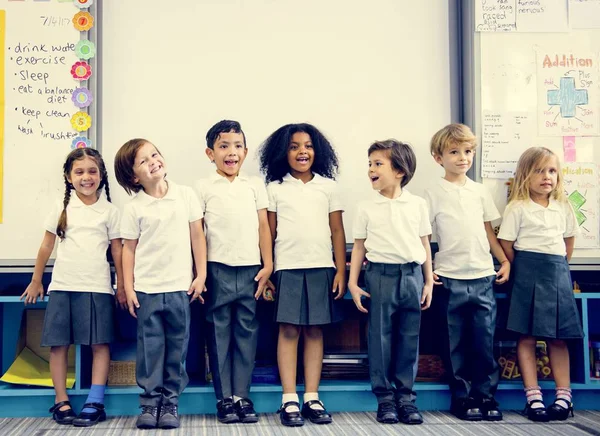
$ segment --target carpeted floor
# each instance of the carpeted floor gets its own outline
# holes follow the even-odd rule
[[[301,428],[287,428],[280,425],[278,415],[274,414],[262,415],[259,423],[243,425],[237,424],[230,425],[220,424],[213,415],[204,415],[182,416],[181,428],[174,430],[136,430],[135,425],[136,417],[113,417],[91,428],[80,428],[56,425],[50,418],[0,418],[0,435],[4,436],[27,435],[31,436],[76,435],[96,436],[127,435],[179,435],[183,436],[244,435],[326,435],[330,436],[381,435],[421,435],[444,436],[471,435],[475,436],[494,435],[531,435],[550,436],[591,435],[600,436],[600,411],[577,411],[575,417],[563,422],[555,422],[544,424],[533,423],[516,412],[506,412],[503,422],[491,423],[486,422],[470,423],[463,422],[444,412],[423,412],[425,423],[419,426],[393,425],[383,425],[376,422],[374,413],[334,413],[334,423],[323,426],[307,423]]]

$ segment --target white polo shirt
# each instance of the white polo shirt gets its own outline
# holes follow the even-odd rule
[[[241,173],[231,182],[216,172],[209,177],[195,182],[195,191],[198,197],[204,216],[208,249],[208,261],[220,262],[230,266],[240,266],[261,265],[261,258],[259,243],[259,220],[257,211],[268,207],[268,199],[265,185],[262,179],[255,177],[247,177]]]
[[[511,202],[505,210],[501,227],[498,238],[509,241],[515,241],[514,246],[515,250],[566,256],[566,249],[564,238],[575,236],[579,234],[579,228],[572,208],[569,202],[559,202],[551,198],[548,207],[544,207],[530,200],[522,200]]]
[[[439,251],[435,254],[434,263],[434,272],[438,275],[449,278],[458,279],[475,279],[495,275],[493,261],[484,223],[498,219],[500,215],[487,188],[480,183],[476,183],[468,178],[463,186],[458,186],[442,178],[425,191],[424,196],[428,206],[430,220],[439,245]]]
[[[414,262],[422,265],[426,259],[426,252],[420,238],[432,234],[425,200],[403,189],[401,195],[395,199],[390,199],[377,192],[372,199],[361,202],[358,207],[353,227],[353,239],[365,239],[366,257],[371,262],[394,264],[404,264]]]
[[[268,212],[277,212],[277,234],[275,244],[275,270],[329,267],[334,267],[331,236],[331,230],[329,224],[329,214],[336,211],[344,211],[337,189],[336,181],[315,174],[312,180],[306,184],[288,174],[283,179],[282,183],[275,181],[268,184],[267,189],[269,201]]]
[[[169,179],[167,194],[159,199],[148,195],[142,190],[124,207],[121,225],[121,235],[123,239],[138,240],[135,255],[134,278],[134,290],[150,294],[188,290],[193,278],[193,263],[189,223],[202,219],[202,212],[196,196],[190,187],[177,185]]]
[[[56,258],[53,269],[51,282],[48,288],[48,292],[56,290],[63,291],[95,292],[100,293],[113,294],[111,283],[109,264],[106,255],[110,240],[120,238],[119,225],[119,212],[116,206],[108,202],[103,193],[94,205],[85,205],[72,189],[67,211],[67,224],[64,241],[59,239]],[[45,230],[56,235],[58,222],[63,209],[63,202],[56,203],[44,223]]]

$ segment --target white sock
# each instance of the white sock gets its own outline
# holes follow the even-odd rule
[[[236,403],[240,400],[243,398],[235,395],[233,395],[233,402]]]
[[[569,409],[571,405],[572,397],[571,390],[570,388],[566,388],[556,387],[556,403],[565,409]]]
[[[525,388],[525,391],[527,402],[530,403],[535,400],[543,401],[543,397],[542,395],[541,388],[538,386],[534,386],[536,387],[531,387]],[[530,405],[531,409],[542,408],[544,407],[543,403],[536,402]]]
[[[318,393],[310,393],[306,392],[303,397],[304,403],[315,400],[319,400],[319,396]],[[319,410],[324,410],[324,408],[319,404],[313,404],[309,407],[312,409]]]
[[[299,398],[296,392],[292,394],[283,394],[282,399],[282,404],[284,404],[291,401],[294,402],[299,402]],[[289,406],[287,407],[286,407],[285,411],[289,413],[292,412],[298,412],[300,411],[298,407],[294,406]]]

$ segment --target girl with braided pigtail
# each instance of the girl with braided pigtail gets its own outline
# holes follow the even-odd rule
[[[121,263],[122,245],[119,229],[119,213],[117,207],[110,203],[109,184],[105,165],[99,152],[91,148],[74,149],[68,156],[63,166],[65,191],[62,203],[58,201],[44,223],[45,234],[38,253],[32,280],[21,297],[28,304],[35,304],[38,298],[43,299],[44,289],[41,281],[45,266],[54,248],[57,235],[59,240],[56,258],[48,291],[50,295],[45,315],[42,339],[42,346],[50,346],[50,370],[55,392],[55,403],[50,410],[57,424],[72,424],[76,426],[90,426],[106,419],[104,408],[104,391],[107,379],[110,358],[108,345],[114,338],[113,318],[115,306],[109,266],[106,257],[109,242],[117,274],[117,300],[122,307],[126,306]],[[69,344],[91,345],[93,355],[92,372],[92,384],[88,398],[78,416],[73,412],[66,390]],[[104,188],[107,198],[101,194]]]

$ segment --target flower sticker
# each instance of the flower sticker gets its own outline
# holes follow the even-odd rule
[[[79,61],[72,65],[71,71],[72,77],[77,80],[83,81],[88,79],[92,74],[92,68],[87,62],[83,61]]]
[[[85,9],[90,7],[93,3],[93,0],[73,0],[74,5],[79,8],[81,9]]]
[[[96,51],[95,44],[88,40],[79,40],[75,46],[75,53],[78,58],[87,60],[95,56]]]
[[[86,31],[90,30],[93,26],[94,22],[94,18],[89,12],[85,11],[80,11],[73,17],[72,21],[75,28],[79,31]]]
[[[72,116],[71,120],[71,124],[74,129],[81,132],[86,130],[91,127],[91,118],[86,112],[78,111]]]
[[[72,149],[81,148],[87,148],[91,147],[92,143],[88,138],[82,136],[78,136],[73,139],[71,146]]]
[[[93,97],[91,93],[88,89],[84,87],[80,87],[75,89],[72,95],[72,100],[75,105],[80,108],[84,108],[89,106],[93,100]]]

